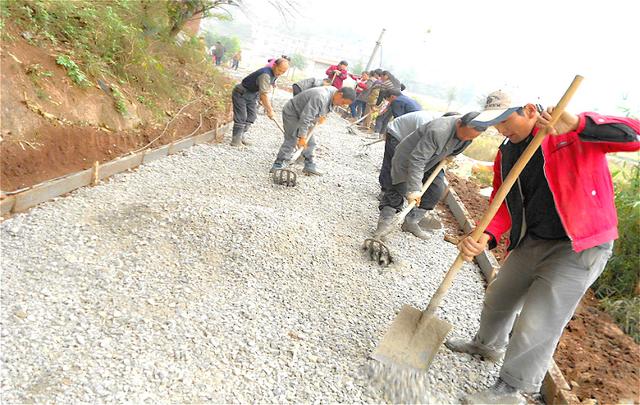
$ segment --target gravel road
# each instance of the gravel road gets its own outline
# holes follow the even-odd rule
[[[382,402],[389,399],[367,379],[367,355],[372,351],[403,304],[424,308],[457,253],[454,246],[443,241],[441,232],[426,242],[399,231],[389,239],[400,262],[382,271],[363,257],[359,245],[373,231],[377,216],[377,173],[384,144],[375,144],[363,155],[360,146],[371,140],[345,132],[346,122],[334,114],[317,131],[319,168],[327,173],[322,177],[299,176],[299,187],[287,188],[272,184],[267,173],[283,137],[273,123],[261,114],[251,130],[252,147],[237,149],[224,144],[198,145],[186,151],[115,176],[96,187],[84,188],[0,223],[2,253],[1,362],[0,379],[3,403],[147,402],[152,403],[223,402]],[[455,402],[465,393],[491,384],[499,367],[464,355],[454,355],[443,347],[425,378],[434,396],[443,402]],[[454,324],[453,335],[470,337],[477,327],[484,287],[478,267],[467,263],[447,296],[439,315]],[[279,91],[274,102],[278,111],[290,94]]]

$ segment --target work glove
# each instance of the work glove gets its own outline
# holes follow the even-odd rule
[[[326,116],[320,116],[318,119],[317,124],[321,124],[325,123],[326,119]]]
[[[579,122],[579,118],[577,115],[570,113],[565,110],[557,121],[554,127],[548,128],[550,129],[549,134],[554,135],[563,134],[574,131],[577,129]],[[538,117],[536,125],[541,128],[548,126],[551,119],[551,115],[555,107],[551,106],[544,111]]]
[[[413,201],[415,201],[415,205],[417,208],[420,204],[421,200],[421,196],[422,196],[420,191],[412,191],[414,192],[409,192],[405,195],[410,205]]]
[[[307,139],[304,137],[299,137],[297,142],[297,146],[300,148],[306,148],[307,144]]]
[[[266,115],[267,115],[269,119],[274,119],[274,117],[273,110],[268,110],[267,112],[266,110]]]

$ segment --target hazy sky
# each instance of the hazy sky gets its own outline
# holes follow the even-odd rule
[[[382,28],[386,28],[383,44],[383,56],[393,58],[392,64],[400,69],[413,70],[421,81],[451,85],[474,86],[481,95],[498,88],[506,89],[529,100],[550,104],[557,101],[576,73],[586,78],[571,104],[574,110],[594,109],[612,113],[624,93],[628,94],[628,103],[637,113],[640,109],[640,2],[615,0],[589,2],[568,0],[502,1],[392,1],[341,0],[337,1],[298,0],[300,14],[296,20],[303,24],[315,25],[323,21],[326,31],[339,26],[345,40],[362,40],[372,48]],[[277,12],[260,0],[246,0],[251,10],[260,12],[250,14],[252,22],[259,24],[262,18],[278,19]]]

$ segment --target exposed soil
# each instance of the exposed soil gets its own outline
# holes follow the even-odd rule
[[[599,302],[589,289],[564,332],[558,345],[554,358],[572,388],[573,393],[582,401],[594,399],[600,404],[611,404],[625,402],[640,403],[640,345],[636,344],[631,337],[623,333],[610,316],[599,308]],[[447,178],[476,222],[480,219],[488,205],[488,200],[479,194],[479,187],[473,182],[459,178],[447,172]],[[450,211],[441,202],[437,209],[449,235],[459,237],[462,233]],[[504,237],[497,250],[496,257],[504,257],[505,246]]]
[[[22,139],[4,139],[0,144],[0,186],[3,192],[7,192],[31,186],[40,182],[89,168],[97,161],[103,163],[145,146],[162,133],[164,126],[148,124],[139,129],[109,133],[96,128],[43,123],[35,135],[28,140]],[[182,112],[169,126],[165,134],[149,146],[153,148],[164,145],[190,134],[200,125],[199,113],[204,107],[199,103],[194,103]],[[198,134],[205,132],[229,119],[219,115],[203,118]]]
[[[11,192],[51,179],[91,167],[95,161],[105,162],[144,146],[161,134],[166,124],[170,122],[163,135],[149,147],[157,147],[185,137],[199,128],[195,134],[200,134],[230,120],[230,105],[210,97],[195,97],[212,84],[212,78],[203,74],[185,73],[185,77],[176,79],[176,85],[186,83],[197,101],[190,104],[177,116],[177,112],[184,106],[168,99],[159,107],[164,113],[162,117],[156,116],[134,96],[135,91],[120,83],[119,88],[126,96],[126,114],[116,111],[113,94],[109,90],[110,82],[115,82],[113,78],[102,78],[99,86],[96,78],[92,78],[93,87],[81,88],[71,82],[64,69],[56,64],[55,58],[63,49],[45,49],[26,42],[16,28],[9,24],[8,28],[16,39],[12,41],[3,41],[0,56],[1,67],[0,71],[2,108],[0,114],[0,189],[4,192]],[[221,76],[216,78],[216,85],[230,94],[231,80]]]

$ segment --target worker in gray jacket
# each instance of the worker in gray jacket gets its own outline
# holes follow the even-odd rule
[[[379,197],[380,200],[385,191],[390,189],[392,185],[391,172],[391,162],[397,146],[404,138],[415,132],[418,128],[427,123],[440,116],[440,113],[429,111],[416,111],[401,116],[393,120],[387,127],[385,137],[385,146],[382,165],[379,176],[379,181],[381,189],[381,194]],[[453,112],[448,112],[441,116],[446,117],[460,114]]]
[[[315,78],[311,78],[303,79],[297,82],[292,85],[293,96],[295,96],[301,92],[308,89],[323,86],[328,86],[332,83],[328,78],[320,79]]]
[[[420,239],[427,239],[429,235],[420,228],[419,223],[424,217],[427,211],[433,209],[439,200],[444,189],[442,182],[434,181],[430,187],[440,189],[438,193],[426,191],[424,200],[421,196],[422,183],[428,178],[437,164],[448,156],[459,154],[470,145],[471,141],[481,134],[487,128],[471,126],[470,122],[480,113],[476,112],[470,112],[461,117],[455,116],[438,118],[421,126],[415,131],[403,139],[397,146],[391,162],[391,188],[385,192],[379,205],[380,215],[375,235],[386,234],[392,225],[395,214],[403,208],[404,198],[410,203],[416,201],[416,206],[406,217],[401,230],[411,233]]]
[[[332,86],[323,86],[314,88],[304,91],[290,99],[283,108],[282,115],[285,134],[284,141],[279,150],[275,161],[270,172],[286,167],[297,147],[305,148],[302,154],[305,160],[303,172],[309,175],[322,175],[317,169],[314,160],[314,151],[316,143],[314,137],[308,138],[309,132],[316,124],[324,122],[326,116],[334,106],[345,106],[351,104],[355,98],[355,92],[353,88],[346,87],[340,90]]]

